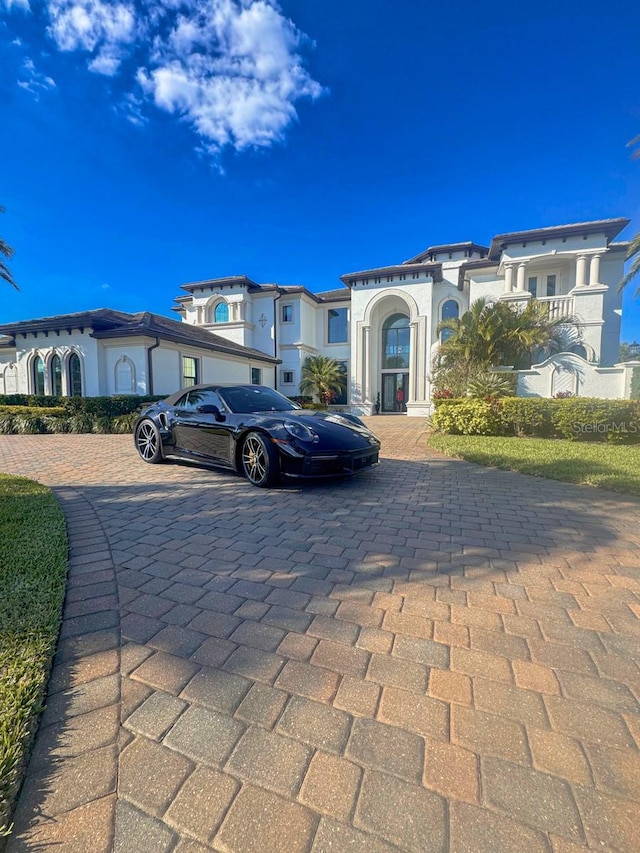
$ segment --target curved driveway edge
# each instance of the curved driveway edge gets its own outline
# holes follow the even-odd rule
[[[63,628],[50,693],[9,851],[50,849],[143,853],[382,851],[637,851],[640,842],[640,500],[486,468],[428,453],[419,419],[371,418],[383,441],[383,465],[350,481],[261,491],[228,474],[182,465],[147,466],[137,460],[128,436],[0,436],[0,470],[32,477],[56,488],[69,523],[72,562]]]
[[[87,501],[73,489],[61,487],[54,490],[65,515],[69,540],[69,566],[62,624],[46,702],[15,817],[15,828],[7,848],[8,853],[58,847],[68,853],[106,853],[113,849],[120,722],[120,632],[115,571],[107,539],[95,511]]]

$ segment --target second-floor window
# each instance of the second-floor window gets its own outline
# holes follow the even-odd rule
[[[442,305],[441,316],[441,320],[456,319],[459,317],[459,306],[456,300],[448,300]],[[440,336],[441,342],[443,342],[453,335],[453,331],[449,329],[442,329]]]
[[[293,304],[283,304],[281,309],[282,323],[293,323]]]
[[[214,313],[214,323],[225,323],[229,321],[229,308],[226,302],[221,302],[216,305]]]
[[[528,277],[528,290],[533,297],[551,297],[556,295],[557,277],[557,273],[549,273]]]
[[[348,308],[328,309],[328,343],[346,343],[348,340]]]
[[[294,375],[293,371],[282,371],[282,384],[294,384]]]

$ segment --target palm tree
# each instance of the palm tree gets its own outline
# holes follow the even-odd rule
[[[631,265],[628,272],[621,281],[619,288],[622,289],[633,279],[640,273],[640,231],[631,240],[627,254],[627,260],[631,260]],[[632,159],[640,159],[640,134],[628,143],[629,148],[635,146],[635,149],[631,155]],[[640,286],[633,295],[636,299],[640,294]]]
[[[312,356],[307,358],[302,368],[302,380],[300,384],[300,393],[316,395],[322,404],[328,405],[336,394],[340,393],[345,388],[346,382],[344,368],[337,362],[329,357],[321,356]]]
[[[439,323],[438,333],[446,328],[452,334],[440,345],[440,354],[445,364],[454,362],[461,363],[476,370],[501,365],[530,366],[531,353],[536,349],[547,348],[555,349],[554,342],[561,334],[566,334],[566,327],[579,325],[578,319],[570,316],[550,318],[548,306],[544,303],[532,298],[523,309],[513,307],[507,302],[487,303],[486,299],[482,298],[475,301],[461,318],[452,318]]]
[[[13,248],[10,246],[0,237],[0,278],[12,285],[16,290],[19,289],[13,278],[11,273],[1,256],[9,259],[13,256],[14,252]],[[0,213],[4,212],[4,207],[0,205]]]

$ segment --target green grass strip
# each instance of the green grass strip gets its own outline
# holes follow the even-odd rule
[[[634,495],[640,495],[640,446],[550,439],[432,434],[429,443],[434,449],[451,456],[484,465],[572,483],[589,485]]]
[[[51,491],[38,483],[22,478],[0,474],[0,839],[9,832],[8,822],[31,745],[46,686],[60,626],[67,565],[67,537],[63,513]]]

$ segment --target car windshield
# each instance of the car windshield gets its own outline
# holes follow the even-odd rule
[[[218,389],[218,393],[232,413],[249,413],[279,411],[290,411],[300,407],[276,391],[262,386],[239,386]]]

